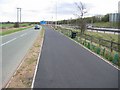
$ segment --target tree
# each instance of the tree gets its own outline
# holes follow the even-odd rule
[[[103,22],[109,22],[109,14],[105,15],[102,19]]]
[[[17,21],[14,25],[14,28],[19,28],[19,23]]]
[[[75,3],[75,5],[76,5],[78,9],[80,14],[78,16],[80,19],[80,24],[81,34],[84,34],[86,27],[85,21],[84,21],[83,17],[85,13],[87,13],[85,6],[82,2],[78,3]]]

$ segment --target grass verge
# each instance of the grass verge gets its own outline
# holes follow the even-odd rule
[[[106,40],[113,41],[117,43],[118,43],[118,34],[114,34],[106,33],[99,32],[87,31],[86,29],[85,34],[90,35],[97,38],[101,38]],[[65,32],[69,32],[69,34],[71,33],[69,29],[64,28],[60,27],[57,27],[57,31],[58,30],[64,33],[68,34],[68,33]],[[80,33],[80,30],[72,29],[70,30],[73,31]]]
[[[113,22],[97,22],[92,24],[94,25],[92,26],[99,27],[112,28],[118,28],[119,25],[120,27],[120,23],[118,22],[114,23],[116,22],[111,23]]]
[[[109,22],[96,22],[98,23],[93,23],[94,26],[99,27],[111,27],[111,23]]]
[[[39,53],[41,53],[41,51],[38,51],[42,49],[42,42],[44,37],[44,33],[45,31],[46,30],[42,29],[36,40],[31,48],[25,56],[22,61],[23,61],[21,65],[11,79],[6,88],[30,88],[32,84],[33,76],[34,76],[35,68],[36,66]]]
[[[1,36],[9,34],[20,31],[25,30],[32,27],[33,26],[29,26],[29,27],[20,28],[12,29],[5,31],[0,32],[0,35],[3,35]]]
[[[93,36],[99,38],[105,39],[110,41],[114,41],[114,42],[118,43],[118,34],[114,34],[104,33],[98,32],[86,31],[85,34]]]

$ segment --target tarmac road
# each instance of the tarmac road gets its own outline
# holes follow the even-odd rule
[[[15,33],[4,36],[2,36],[2,43],[0,44],[0,48],[2,48],[2,52],[0,52],[0,55],[2,55],[2,66],[0,66],[0,70],[2,67],[2,87],[6,86],[5,85],[11,77],[19,65],[25,55],[29,49],[33,44],[38,35],[40,30],[35,30],[32,28],[22,31],[20,31]],[[1,81],[1,77],[0,79]]]
[[[109,64],[104,61],[100,58],[96,56],[82,47],[71,40],[67,38],[63,35],[55,31],[48,27],[45,27],[46,31],[45,33],[45,37],[42,49],[42,51],[35,78],[35,80],[33,83],[33,87],[36,88],[118,88],[118,70]]]

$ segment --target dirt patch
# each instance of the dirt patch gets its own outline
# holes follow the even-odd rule
[[[44,29],[42,29],[36,40],[31,48],[25,56],[22,61],[23,61],[19,68],[13,76],[10,81],[6,88],[30,88],[32,84],[33,76],[34,76],[35,68],[36,66],[39,53],[41,53],[41,48],[44,36]]]

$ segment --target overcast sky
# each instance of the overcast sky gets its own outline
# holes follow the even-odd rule
[[[50,20],[56,20],[56,16],[57,18],[57,20],[66,19],[76,18],[77,17],[73,14],[79,14],[78,10],[79,11],[74,3],[76,2],[79,3],[80,1],[85,5],[87,10],[87,14],[85,16],[99,15],[103,15],[109,13],[114,13],[118,11],[118,1],[120,1],[120,0],[0,0],[0,20],[1,22],[8,21],[14,21],[14,23],[17,19],[17,14],[16,16],[17,10],[16,8],[22,8],[22,21],[33,21]],[[57,12],[57,17],[56,14],[56,10]]]

